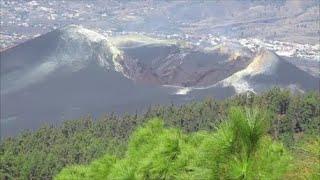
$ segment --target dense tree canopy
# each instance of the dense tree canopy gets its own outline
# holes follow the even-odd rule
[[[292,158],[281,143],[274,142],[266,134],[266,128],[265,123],[267,120],[266,116],[258,111],[246,112],[242,109],[232,107],[229,120],[222,124],[216,132],[199,131],[195,133],[187,134],[176,128],[164,128],[163,122],[159,120],[153,120],[135,131],[130,139],[127,151],[124,158],[120,159],[107,155],[102,158],[95,161],[88,166],[72,166],[65,169],[55,178],[59,180],[80,179],[189,179],[278,179],[284,176],[285,172],[289,169],[289,164]]]

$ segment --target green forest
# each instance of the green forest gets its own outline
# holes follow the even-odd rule
[[[242,94],[223,100],[208,98],[182,105],[154,106],[148,108],[143,114],[130,114],[118,115],[111,113],[95,118],[89,115],[76,120],[68,120],[58,126],[46,125],[33,132],[29,131],[24,132],[15,137],[7,138],[1,141],[0,152],[0,179],[55,179],[59,180],[80,179],[202,179],[320,179],[320,92],[294,93],[276,87],[269,91],[258,95],[254,94]]]

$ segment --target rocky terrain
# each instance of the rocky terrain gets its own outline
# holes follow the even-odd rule
[[[211,85],[229,76],[247,66],[250,61],[251,54],[234,54],[232,51],[228,52],[221,52],[220,48],[208,52],[208,51],[183,47],[176,45],[159,45],[156,44],[152,45],[148,45],[130,48],[125,48],[121,49],[126,53],[122,64],[125,68],[125,74],[135,80],[163,85],[173,85],[187,87],[195,87]]]

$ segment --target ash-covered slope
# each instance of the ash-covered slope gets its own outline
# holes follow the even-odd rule
[[[291,87],[299,90],[318,89],[318,79],[301,70],[269,51],[262,51],[255,59],[253,53],[243,47],[232,44],[223,44],[214,48],[200,49],[190,46],[185,46],[173,41],[149,39],[132,37],[125,39],[107,38],[95,32],[79,26],[72,25],[49,33],[2,52],[0,61],[1,75],[1,136],[14,135],[24,129],[34,129],[45,123],[56,123],[62,120],[75,118],[87,114],[100,115],[106,112],[133,112],[142,110],[151,105],[157,104],[181,103],[209,96],[217,98],[223,98],[231,96],[237,93],[248,91],[260,92],[276,85],[283,87]]]
[[[261,50],[258,54],[248,66],[244,69],[236,73],[222,81],[217,84],[224,86],[229,86],[234,87],[237,93],[239,93],[247,91],[260,92],[269,88],[273,86],[277,86],[290,88],[293,90],[305,91],[308,90],[317,90],[319,87],[319,77],[315,77],[300,69],[288,62],[284,59],[278,56],[274,53],[270,51],[266,50]]]
[[[23,129],[36,128],[45,123],[54,123],[65,119],[78,118],[79,116],[87,114],[100,115],[105,112],[133,112],[147,107],[152,104],[164,104],[179,101],[171,89],[159,86],[154,86],[143,84],[138,84],[127,78],[121,73],[122,69],[118,62],[121,61],[121,52],[116,48],[104,37],[94,32],[78,26],[69,26],[44,35],[1,53],[1,137],[15,134]]]
[[[35,83],[45,80],[49,76],[59,70],[63,70],[66,72],[75,72],[80,70],[93,63],[98,64],[106,70],[112,70],[121,71],[121,66],[117,63],[117,59],[120,59],[121,53],[118,49],[109,43],[107,39],[101,35],[93,31],[88,30],[79,26],[72,25],[49,33],[29,41],[14,48],[8,50],[1,53],[1,94],[4,94],[17,91]]]

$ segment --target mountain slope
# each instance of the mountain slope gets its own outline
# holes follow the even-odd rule
[[[71,25],[59,30],[54,31],[18,46],[5,52],[1,53],[1,73],[2,77],[1,86],[1,93],[9,93],[20,89],[43,80],[48,76],[57,70],[63,68],[67,72],[76,72],[93,62],[98,64],[106,69],[113,69],[120,72],[122,67],[117,64],[117,60],[121,54],[119,50],[110,44],[106,38],[99,34],[78,26]]]
[[[313,76],[304,71],[301,70],[284,59],[278,56],[272,52],[267,50],[261,50],[261,51],[246,68],[238,72],[218,83],[224,86],[231,86],[235,88],[238,93],[247,91],[260,92],[272,86],[276,86],[293,88],[295,90],[316,90],[319,86],[319,78]]]
[[[219,46],[215,48],[201,49],[193,47],[185,47],[171,41],[148,40],[131,38],[129,44],[126,39],[107,38],[95,32],[79,26],[72,25],[46,34],[0,53],[1,85],[1,136],[14,135],[24,129],[34,129],[45,123],[54,123],[88,114],[99,115],[104,112],[131,113],[145,110],[148,106],[158,104],[178,104],[210,96],[219,99],[229,97],[235,94],[248,91],[260,92],[268,89],[272,86],[288,87],[299,90],[317,89],[318,79],[299,69],[269,51],[262,51],[255,59],[252,52],[232,44]]]
[[[117,63],[121,56],[121,52],[111,45],[108,40],[96,33],[77,26],[68,26],[68,27],[46,34],[7,51],[1,53],[1,136],[13,135],[24,129],[35,128],[44,123],[56,123],[62,120],[75,118],[89,113],[95,115],[99,115],[105,112],[133,112],[144,109],[150,105],[156,103],[165,104],[177,101],[175,96],[170,95],[173,91],[163,87],[159,87],[143,84],[138,84],[127,78],[121,72],[121,67]]]

